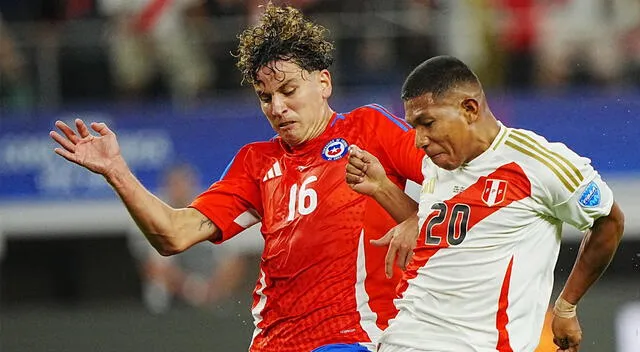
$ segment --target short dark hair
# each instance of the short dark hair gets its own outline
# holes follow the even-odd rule
[[[238,35],[239,43],[236,55],[237,59],[236,67],[241,71],[243,80],[253,85],[257,79],[258,70],[272,61],[282,60],[293,62],[305,70],[311,72],[328,68],[333,62],[333,44],[325,38],[326,28],[305,19],[300,11],[292,7],[278,7],[270,3],[266,5],[265,10],[258,24],[245,30]]]
[[[465,64],[460,60],[451,56],[435,56],[423,62],[414,69],[407,77],[403,85],[401,92],[401,99],[405,101],[422,95],[428,93],[432,93],[436,99],[441,96],[455,86],[461,83],[472,83],[481,84],[473,71]]]

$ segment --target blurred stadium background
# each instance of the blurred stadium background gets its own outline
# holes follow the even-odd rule
[[[129,242],[131,222],[116,197],[101,178],[69,164],[53,153],[48,133],[57,119],[69,122],[77,116],[89,121],[107,121],[118,134],[126,159],[145,185],[156,192],[162,170],[177,161],[195,165],[201,177],[200,190],[216,180],[241,144],[273,136],[250,87],[242,86],[234,64],[235,35],[257,17],[259,0],[0,0],[0,291],[0,349],[4,351],[245,351],[251,337],[250,293],[256,278],[261,239],[255,227],[220,248],[243,255],[249,268],[232,295],[201,309],[179,304],[162,314],[152,314],[143,304],[141,279]],[[532,129],[552,140],[562,141],[591,160],[611,185],[627,217],[626,237],[610,269],[582,301],[579,312],[585,335],[582,352],[640,352],[640,57],[640,2],[636,0],[292,0],[288,2],[329,28],[337,49],[333,72],[335,91],[332,105],[340,112],[376,101],[402,116],[399,92],[403,77],[420,61],[437,54],[455,54],[475,69],[488,90],[489,101],[498,117],[510,126]],[[576,255],[580,237],[576,231],[567,229],[556,271],[557,284],[563,283]]]

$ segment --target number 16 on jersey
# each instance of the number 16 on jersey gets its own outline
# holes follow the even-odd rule
[[[300,186],[297,184],[293,184],[289,192],[288,215],[287,220],[291,221],[296,217],[296,213],[303,215],[307,215],[313,212],[317,206],[317,194],[315,190],[309,187],[309,185],[317,180],[317,176],[310,176],[304,180]]]

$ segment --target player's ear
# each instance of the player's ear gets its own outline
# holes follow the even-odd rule
[[[472,98],[465,98],[460,104],[460,106],[466,119],[468,123],[473,123],[478,119],[479,113],[479,104],[477,100]]]
[[[331,75],[329,71],[325,69],[319,72],[319,77],[321,88],[322,95],[323,99],[327,99],[331,96],[332,92],[332,86]]]

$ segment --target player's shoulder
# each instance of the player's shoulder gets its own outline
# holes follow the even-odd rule
[[[393,113],[383,105],[375,103],[371,103],[369,104],[360,106],[350,111],[348,114],[356,116],[364,117],[373,116],[378,116],[387,114],[389,115],[393,115]]]
[[[284,152],[279,137],[275,137],[268,141],[259,141],[246,144],[240,148],[235,157],[236,160],[251,164],[260,164],[266,160],[270,160],[274,158],[279,158]]]
[[[504,143],[500,147],[510,150],[514,153],[514,156],[518,157],[524,161],[531,163],[541,163],[545,165],[549,163],[557,164],[558,167],[565,166],[571,166],[571,164],[584,162],[585,158],[581,157],[562,142],[553,142],[548,140],[544,137],[530,130],[514,128],[506,128],[505,135],[501,137]]]
[[[276,136],[271,139],[267,141],[260,141],[252,142],[248,143],[241,147],[239,153],[249,154],[254,153],[272,155],[270,154],[282,153],[282,148],[280,138]]]
[[[363,122],[370,126],[377,126],[390,123],[404,130],[408,130],[412,128],[404,120],[398,117],[386,107],[382,105],[374,103],[364,105],[356,108],[347,113],[343,114],[348,119],[358,122]]]
[[[504,155],[506,159],[515,161],[534,179],[546,185],[556,184],[561,185],[571,193],[579,187],[585,178],[585,173],[591,169],[590,160],[580,156],[563,143],[559,142],[550,142],[544,137],[530,130],[513,128],[507,128],[503,136],[498,136],[503,140],[495,148]]]
[[[274,168],[276,174],[281,173],[280,166],[277,162],[284,153],[278,136],[268,141],[261,141],[248,143],[241,147],[232,160],[224,174],[228,174],[239,175],[238,171],[243,175],[248,175],[258,180],[262,178],[267,172],[270,167]]]

